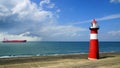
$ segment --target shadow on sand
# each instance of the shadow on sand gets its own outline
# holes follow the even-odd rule
[[[100,59],[103,59],[115,57],[116,56],[101,56]]]

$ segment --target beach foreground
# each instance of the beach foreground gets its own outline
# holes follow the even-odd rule
[[[48,56],[32,57],[24,57],[8,58],[0,58],[0,68],[120,68],[120,53],[101,53],[100,55],[100,59],[98,60],[88,60],[87,58],[87,54],[82,54],[66,55],[52,56]]]

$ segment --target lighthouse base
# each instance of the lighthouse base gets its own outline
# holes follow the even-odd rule
[[[99,59],[93,58],[87,58],[90,60],[97,60]]]

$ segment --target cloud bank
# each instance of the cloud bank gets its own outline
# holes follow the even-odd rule
[[[58,21],[57,23],[57,19],[59,16],[59,12],[62,11],[58,8],[57,8],[55,4],[50,1],[52,0],[41,0],[39,4],[35,4],[37,3],[30,1],[32,0],[9,0],[9,3],[8,0],[0,0],[0,35],[2,36],[4,32],[8,32],[4,36],[6,35],[8,38],[15,39],[22,39],[33,40],[31,41],[36,40],[40,41],[41,40],[46,41],[50,41],[55,39],[59,40],[60,38],[61,37],[65,37],[61,40],[67,40],[64,38],[69,38],[71,41],[73,36],[74,37],[76,37],[81,35],[77,33],[87,30],[84,28],[82,28],[71,25],[59,25]],[[26,34],[25,36],[23,35]],[[71,37],[70,39],[69,37]]]

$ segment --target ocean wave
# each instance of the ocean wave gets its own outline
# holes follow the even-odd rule
[[[53,56],[66,55],[79,54],[89,54],[85,52],[80,52],[82,53],[53,53],[45,54],[41,54],[29,55],[12,55],[0,56],[0,58],[9,58],[22,57],[26,57],[39,56]],[[115,53],[115,51],[110,51],[112,52],[99,52],[102,53]]]
[[[0,58],[10,58],[21,57],[30,57],[34,55],[10,55],[8,56],[0,56]]]

